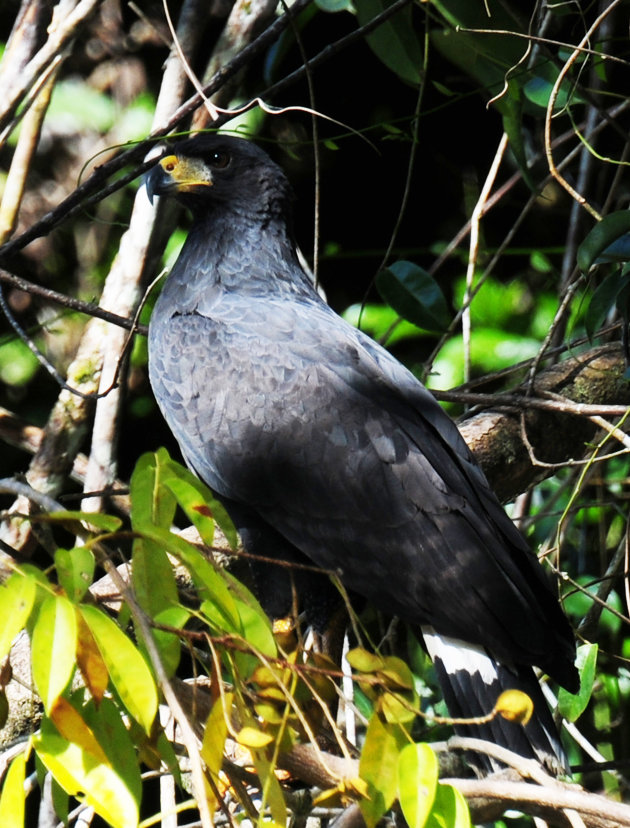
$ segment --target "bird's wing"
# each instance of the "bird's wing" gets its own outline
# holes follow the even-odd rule
[[[156,395],[191,467],[219,494],[255,509],[262,518],[321,567],[339,572],[345,585],[386,610],[416,624],[430,623],[443,634],[491,646],[497,657],[544,665],[556,647],[550,645],[549,619],[558,619],[560,648],[566,623],[535,559],[497,503],[455,427],[428,392],[392,357],[319,303],[266,299],[257,303],[238,295],[225,298],[210,320],[200,312],[173,317],[154,337]]]

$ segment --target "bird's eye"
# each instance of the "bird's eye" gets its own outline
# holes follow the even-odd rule
[[[230,154],[226,151],[217,150],[212,153],[209,160],[210,165],[215,168],[222,169],[227,167],[231,159]]]

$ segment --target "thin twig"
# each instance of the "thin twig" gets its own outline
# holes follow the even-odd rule
[[[545,150],[550,173],[569,194],[597,220],[601,219],[600,215],[581,194],[574,189],[565,177],[561,175],[555,163],[553,156],[551,136],[551,124],[560,88],[569,70],[579,57],[582,49],[605,19],[622,0],[612,0],[598,16],[564,64],[557,77],[551,92],[546,112],[544,136]]]

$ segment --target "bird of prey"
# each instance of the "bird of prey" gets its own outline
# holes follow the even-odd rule
[[[222,500],[235,523],[247,551],[254,555],[310,564],[335,573],[348,591],[409,624],[421,636],[434,664],[451,716],[470,717],[490,712],[503,689],[520,688],[534,701],[535,713],[526,727],[500,718],[468,730],[557,770],[566,762],[557,732],[533,671],[535,665],[573,693],[578,687],[573,634],[538,561],[497,500],[455,425],[420,382],[387,351],[339,317],[321,298],[299,263],[291,230],[291,189],[283,172],[259,147],[241,138],[202,134],[172,145],[146,179],[149,195],[174,196],[193,213],[190,233],[155,305],[149,328],[149,375],[156,400],[190,467]],[[294,586],[312,623],[324,625],[338,595],[327,578],[296,568]],[[291,609],[291,579],[284,568],[267,565],[256,570],[259,598],[270,615],[282,616]]]

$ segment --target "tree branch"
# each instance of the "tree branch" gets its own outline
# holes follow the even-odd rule
[[[534,383],[533,398],[528,398],[522,389],[507,396],[487,396],[487,403],[493,407],[459,423],[460,430],[484,471],[492,488],[505,503],[555,472],[557,468],[585,456],[599,428],[588,418],[597,413],[618,417],[626,413],[626,406],[630,405],[630,383],[623,377],[626,367],[622,347],[615,344],[597,348],[569,358],[541,372]],[[436,393],[438,399],[454,399],[455,394]],[[566,400],[560,403],[555,396],[560,395]],[[525,432],[531,451],[523,438]],[[543,399],[552,394],[555,399]]]

